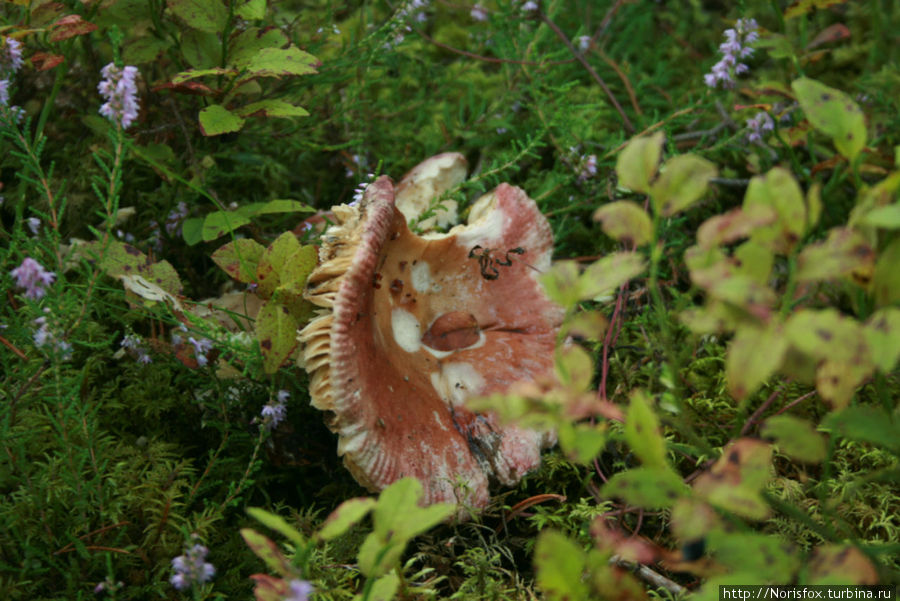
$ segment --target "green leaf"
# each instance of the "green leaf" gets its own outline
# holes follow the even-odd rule
[[[761,429],[761,436],[774,440],[776,446],[785,454],[801,462],[813,464],[819,463],[826,458],[826,445],[824,437],[814,429],[813,424],[806,420],[788,415],[777,415],[767,419]]]
[[[279,48],[287,46],[291,42],[280,28],[270,28],[262,29],[258,27],[250,27],[235,36],[230,43],[229,56],[231,65],[239,69],[246,68],[259,51],[265,48]]]
[[[210,241],[233,232],[243,225],[250,223],[250,219],[242,214],[238,211],[217,211],[207,215],[204,219],[201,231],[201,237],[203,241]]]
[[[172,77],[170,81],[174,84],[178,84],[198,78],[213,75],[221,75],[234,74],[235,70],[216,67],[215,68],[199,69],[193,69],[181,72]]]
[[[379,578],[374,582],[367,598],[364,600],[361,595],[357,595],[354,599],[354,601],[389,601],[394,598],[400,583],[401,582],[395,569]]]
[[[360,569],[367,577],[376,577],[386,573],[397,564],[409,540],[433,527],[453,514],[456,509],[452,504],[434,504],[424,508],[417,506],[423,492],[420,482],[414,478],[408,477],[396,481],[386,488],[380,495],[373,512],[374,529],[364,541],[360,548],[358,558]]]
[[[290,577],[292,573],[290,564],[272,540],[250,528],[242,528],[240,533],[251,550],[256,555],[272,570],[286,577]]]
[[[840,361],[850,361],[857,357],[859,343],[865,340],[861,325],[851,318],[844,316],[834,309],[815,310],[811,309],[801,309],[788,318],[785,328],[786,337],[793,346],[802,352],[818,359],[832,359]]]
[[[791,249],[798,243],[806,228],[806,206],[801,189],[791,173],[784,168],[776,167],[764,175],[752,178],[746,192],[742,207],[745,212],[755,211],[757,206],[772,207],[776,213],[776,221],[772,225],[758,227],[752,232],[751,239],[782,254],[789,254]]]
[[[254,203],[258,205],[253,212],[254,215],[282,213],[305,212],[315,212],[316,209],[297,201],[289,199],[274,199],[264,203]]]
[[[733,254],[733,258],[738,261],[737,272],[746,276],[756,283],[761,286],[767,286],[770,280],[772,270],[774,263],[774,256],[771,250],[751,240],[747,240],[736,248]]]
[[[261,244],[249,239],[238,239],[219,248],[211,256],[212,260],[232,278],[243,283],[255,283],[258,263],[265,249]]]
[[[790,19],[802,16],[816,10],[823,10],[847,2],[847,0],[795,0],[791,5],[786,8],[784,14],[784,19]]]
[[[579,392],[587,391],[590,387],[595,373],[592,357],[581,347],[573,344],[561,347],[557,350],[555,360],[555,370],[560,383],[572,390]]]
[[[182,31],[180,49],[182,54],[189,65],[195,69],[207,69],[218,65],[221,54],[221,42],[216,34],[190,29]]]
[[[317,535],[320,540],[331,540],[343,534],[367,515],[376,504],[375,499],[363,497],[346,500],[332,512],[324,522]]]
[[[112,277],[129,276],[140,276],[148,282],[173,295],[179,295],[182,290],[182,284],[177,273],[170,263],[166,261],[154,262],[146,255],[131,245],[115,240],[109,240],[105,252],[101,242],[95,241],[82,244],[79,248],[83,256],[91,262],[99,260],[98,266],[108,275]]]
[[[552,264],[548,270],[537,277],[543,287],[545,292],[550,299],[565,308],[571,308],[579,302],[579,272],[577,263],[573,261],[559,261]]]
[[[864,326],[864,334],[872,353],[875,364],[882,373],[889,374],[894,368],[900,358],[900,308],[892,307],[885,307],[872,314]]]
[[[203,240],[202,233],[204,218],[188,218],[181,223],[182,237],[189,246],[195,245]]]
[[[279,76],[312,74],[316,72],[315,67],[318,63],[318,59],[294,46],[285,49],[277,48],[264,48],[258,51],[250,60],[247,65],[247,69],[255,76],[277,77]]]
[[[877,259],[872,279],[872,292],[878,306],[886,306],[900,302],[900,263],[900,236],[894,240],[882,251]]]
[[[304,117],[309,115],[308,111],[301,107],[289,103],[282,100],[264,100],[249,104],[236,110],[237,114],[243,117],[257,116],[290,118],[291,117]]]
[[[593,216],[593,220],[602,222],[602,231],[615,240],[633,244],[637,247],[649,243],[652,237],[652,224],[649,216],[638,204],[628,201],[617,201],[602,206],[596,210]]]
[[[266,9],[266,0],[239,0],[234,3],[234,11],[237,16],[245,20],[260,20],[265,17]]]
[[[674,157],[666,162],[657,179],[651,186],[650,193],[651,199],[660,213],[665,216],[671,216],[690,207],[705,194],[710,180],[717,175],[718,171],[714,164],[702,158],[692,154],[685,154]]]
[[[730,394],[737,400],[743,400],[756,391],[780,366],[788,346],[781,328],[774,321],[761,327],[750,325],[740,326],[728,349],[726,361],[726,377]]]
[[[835,89],[809,78],[802,78],[792,82],[792,87],[802,108],[811,124],[817,129],[832,139],[836,148],[844,157],[853,162],[865,146],[867,134],[863,112],[852,98],[842,91]]]
[[[667,468],[660,468],[638,467],[614,474],[603,487],[602,492],[605,497],[621,497],[626,503],[647,509],[663,509],[671,507],[681,498],[687,496],[690,491],[679,476]]]
[[[122,52],[122,59],[124,63],[132,65],[138,65],[146,63],[155,62],[158,56],[168,48],[167,40],[163,40],[151,35],[140,37],[141,38],[134,39],[127,44]]]
[[[190,27],[209,33],[219,33],[224,29],[228,16],[227,10],[221,0],[167,0],[167,4],[170,10]]]
[[[263,367],[265,373],[272,374],[276,372],[297,346],[297,337],[298,321],[283,305],[267,300],[260,309],[256,321],[256,334],[263,356]]]
[[[876,207],[864,215],[860,221],[861,224],[885,229],[900,229],[900,202],[886,206]]]
[[[712,467],[697,478],[694,485],[695,492],[712,505],[750,519],[761,520],[769,515],[769,507],[761,495],[770,477],[771,461],[771,446],[757,440],[742,437],[730,444],[724,451],[722,456]]]
[[[535,546],[534,559],[537,585],[550,601],[578,601],[590,599],[588,584],[582,579],[586,564],[585,553],[579,546],[565,537],[562,533],[550,529],[539,532]]]
[[[633,391],[630,396],[630,404],[626,416],[624,431],[626,441],[645,466],[651,468],[664,468],[667,464],[666,458],[665,441],[662,436],[658,418],[652,406],[652,400],[648,398],[645,392],[639,389]]]
[[[617,252],[606,256],[587,267],[580,277],[578,285],[578,293],[579,299],[586,300],[609,294],[631,279],[641,274],[645,269],[646,265],[643,257],[636,252]]]
[[[652,180],[655,176],[659,165],[664,137],[664,132],[658,132],[652,135],[633,138],[620,153],[617,160],[616,171],[619,185],[640,193],[649,193]]]
[[[606,432],[598,426],[585,423],[574,424],[569,421],[563,421],[558,427],[558,436],[560,447],[569,459],[584,465],[589,464],[603,449],[607,440]]]
[[[773,207],[756,204],[746,208],[736,208],[726,213],[709,218],[697,229],[697,241],[699,246],[706,248],[731,243],[742,238],[749,237],[757,228],[770,225],[776,221],[777,214]]]
[[[302,534],[296,529],[285,521],[281,516],[256,507],[250,507],[246,510],[248,515],[255,519],[265,526],[278,533],[284,536],[293,543],[298,546],[305,546],[306,540]]]
[[[298,297],[303,293],[308,277],[316,266],[318,253],[315,246],[307,245],[299,248],[286,259],[279,270],[279,285],[276,291],[276,295],[282,291]]]
[[[764,534],[718,530],[711,533],[707,539],[710,552],[714,559],[727,567],[730,573],[754,574],[753,581],[735,580],[733,575],[729,582],[783,583],[792,581],[795,572],[800,566],[800,558],[780,537]]]
[[[258,293],[265,298],[271,297],[282,282],[281,275],[291,256],[298,252],[302,247],[292,232],[288,231],[280,235],[264,252],[259,262],[257,273]]]
[[[868,284],[873,274],[875,262],[875,253],[860,233],[849,228],[833,228],[825,241],[807,246],[801,251],[797,261],[797,277],[799,281],[827,281],[842,277],[848,277],[864,286]]]
[[[199,120],[201,132],[204,136],[214,136],[239,131],[243,126],[245,120],[219,105],[214,104],[207,107],[200,111],[199,116]]]
[[[879,407],[867,405],[858,405],[845,408],[838,412],[832,412],[821,421],[823,426],[848,439],[864,443],[869,443],[888,450],[895,454],[900,454],[900,424],[893,415]]]

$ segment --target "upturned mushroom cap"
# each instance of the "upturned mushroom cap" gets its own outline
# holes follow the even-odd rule
[[[482,508],[489,500],[488,486],[491,479],[510,486],[540,463],[540,450],[555,443],[555,434],[501,425],[493,414],[475,415],[463,405],[469,396],[504,391],[515,382],[530,379],[549,370],[563,310],[545,296],[535,277],[550,266],[552,231],[535,204],[521,189],[503,184],[473,204],[468,225],[458,225],[443,235],[424,238],[410,232],[405,215],[396,208],[394,185],[384,175],[369,185],[359,206],[334,206],[336,224],[327,231],[320,252],[320,264],[308,279],[307,298],[323,310],[300,333],[306,369],[310,372],[312,405],[330,414],[329,427],[339,435],[339,453],[357,482],[377,492],[403,476],[414,476],[424,484],[425,503],[461,501]]]

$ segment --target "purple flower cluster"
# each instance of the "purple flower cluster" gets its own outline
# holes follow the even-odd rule
[[[204,545],[194,544],[190,549],[186,550],[184,554],[172,559],[172,566],[175,572],[170,579],[170,583],[178,590],[187,590],[195,584],[201,584],[210,580],[215,574],[215,568],[212,564],[205,561],[208,550]]]
[[[752,118],[747,120],[746,124],[749,130],[748,141],[751,143],[757,143],[762,142],[763,135],[774,130],[774,122],[767,112],[761,110]]]
[[[0,106],[8,106],[9,102],[9,89],[11,77],[22,67],[23,63],[22,51],[20,42],[12,38],[4,37],[2,49],[0,49],[0,82]]]
[[[57,354],[62,361],[66,361],[70,359],[72,355],[72,348],[71,344],[57,336],[51,329],[46,316],[41,316],[32,322],[38,327],[33,336],[33,339],[36,347]],[[49,312],[46,308],[44,312]]]
[[[181,224],[188,215],[188,208],[184,201],[180,201],[175,208],[167,216],[165,226],[166,231],[171,236],[175,236],[178,232]]]
[[[488,12],[484,7],[479,4],[475,4],[470,11],[470,15],[473,20],[481,22],[488,20]]]
[[[16,286],[25,289],[25,297],[31,299],[41,299],[46,293],[46,287],[50,286],[55,279],[55,273],[46,271],[42,265],[30,257],[26,257],[18,268],[13,269],[10,273],[16,280]]]
[[[288,391],[284,390],[280,390],[277,394],[277,402],[270,402],[263,407],[261,411],[261,415],[264,419],[264,424],[269,430],[273,430],[285,418],[286,412],[286,402],[290,395]]]
[[[99,113],[126,130],[137,118],[139,108],[137,96],[136,78],[139,70],[133,66],[117,67],[114,63],[110,63],[101,70],[103,79],[98,86],[98,91],[107,100],[101,107]]]
[[[128,334],[123,339],[120,345],[134,356],[139,363],[148,364],[153,362],[146,347],[143,340],[138,336],[134,334]]]
[[[750,68],[740,61],[751,56],[755,50],[750,45],[759,39],[757,22],[753,19],[741,19],[737,21],[733,29],[727,29],[724,34],[727,40],[718,47],[723,55],[719,62],[713,66],[711,72],[705,75],[704,79],[707,86],[714,88],[721,82],[723,88],[729,89],[735,87],[735,76],[747,72]]]
[[[213,342],[206,338],[200,338],[199,340],[189,336],[188,341],[194,348],[195,355],[198,365],[205,366],[208,364],[208,359],[206,355],[213,347]]]
[[[283,601],[308,601],[310,595],[314,592],[314,588],[310,582],[298,579],[294,579],[289,582],[289,596],[284,597]]]

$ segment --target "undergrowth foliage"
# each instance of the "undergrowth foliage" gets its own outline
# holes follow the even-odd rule
[[[5,599],[468,599],[717,598],[717,584],[897,584],[900,579],[900,381],[900,150],[896,32],[900,19],[897,1],[687,3],[530,1],[272,2],[261,0],[10,1],[0,7],[0,282],[6,299],[0,320],[0,596]],[[297,332],[315,313],[302,294],[331,205],[350,201],[379,172],[397,174],[444,150],[466,154],[472,176],[432,204],[455,200],[461,209],[502,181],[521,186],[535,199],[554,229],[557,261],[539,280],[567,313],[555,357],[555,372],[468,404],[531,427],[557,429],[560,445],[516,489],[500,490],[484,513],[443,505],[421,508],[419,482],[404,478],[374,497],[359,488],[336,458],[334,437],[309,403],[307,375],[296,366]]]

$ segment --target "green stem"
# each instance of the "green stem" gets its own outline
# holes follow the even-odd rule
[[[42,133],[57,96],[61,89],[64,77],[66,73],[67,59],[56,67],[53,85],[50,93],[43,105],[38,120],[33,139],[38,140],[42,137]],[[71,44],[67,44],[63,53],[64,55],[68,56]]]

